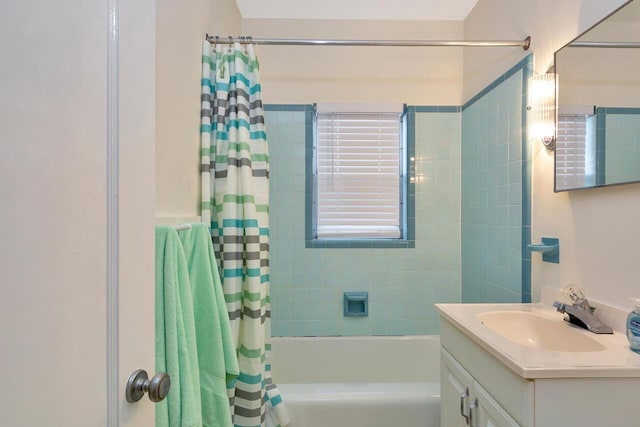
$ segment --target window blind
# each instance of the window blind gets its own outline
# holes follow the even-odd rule
[[[397,113],[317,113],[316,156],[316,238],[401,238],[402,162],[402,137],[401,114]]]
[[[593,134],[589,130],[589,116],[580,114],[558,114],[558,143],[556,146],[556,158],[555,163],[557,184],[562,188],[579,188],[590,184],[590,181],[594,179],[595,171],[595,151]]]

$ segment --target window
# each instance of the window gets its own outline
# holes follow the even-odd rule
[[[406,211],[406,151],[403,106],[380,106],[334,105],[325,104],[316,106],[313,187],[313,239],[406,239],[405,225]]]
[[[561,188],[580,188],[586,186],[592,186],[596,184],[596,163],[595,118],[593,107],[562,107],[558,113],[557,132],[558,143],[556,147],[556,158],[555,162],[557,185]]]

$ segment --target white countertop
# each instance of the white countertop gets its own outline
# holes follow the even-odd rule
[[[448,321],[520,376],[527,379],[544,378],[625,377],[640,378],[640,355],[630,350],[626,336],[618,332],[611,334],[595,334],[564,321],[564,316],[553,308],[542,304],[435,304],[436,308],[443,318]],[[530,348],[516,343],[485,327],[476,317],[479,313],[502,310],[509,311],[526,311],[543,316],[558,323],[557,328],[574,328],[577,333],[585,334],[607,347],[603,350],[590,352],[569,352],[549,351]]]

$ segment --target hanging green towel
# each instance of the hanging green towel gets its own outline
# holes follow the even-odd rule
[[[204,224],[193,224],[191,229],[178,232],[186,256],[192,291],[200,377],[203,427],[233,427],[226,385],[239,375],[238,362],[225,301],[208,227]]]
[[[185,256],[177,233],[173,227],[156,226],[155,235],[155,282],[156,287],[155,300],[156,372],[167,372],[171,380],[171,387],[166,399],[156,404],[156,427],[202,427],[200,386],[193,307],[193,300]]]

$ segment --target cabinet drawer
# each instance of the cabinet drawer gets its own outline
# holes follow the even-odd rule
[[[533,381],[523,379],[508,368],[448,321],[441,319],[441,344],[469,373],[508,414],[522,426],[533,426],[534,394],[534,388]]]

